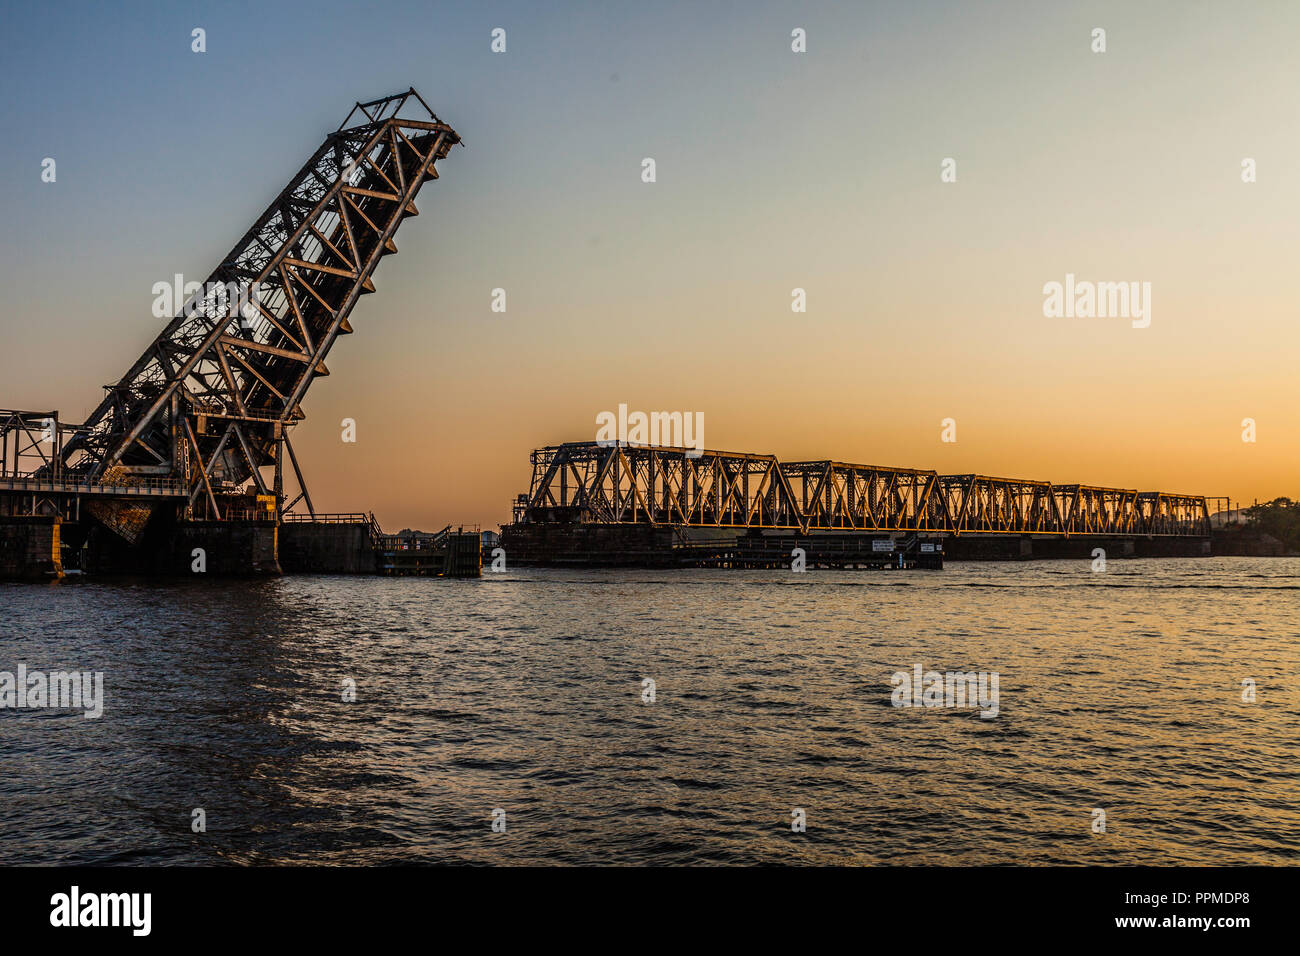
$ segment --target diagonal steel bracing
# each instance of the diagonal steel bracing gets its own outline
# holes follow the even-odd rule
[[[887,533],[1203,536],[1209,533],[1208,508],[1203,497],[971,475],[942,476],[932,471],[851,464],[829,460],[782,463],[773,456],[709,451],[694,454],[685,449],[588,442],[546,447],[532,452],[533,478],[518,519],[532,523],[642,524],[722,528]]]
[[[339,129],[332,132],[118,383],[108,387],[104,400],[62,450],[62,469],[95,481],[110,476],[169,475],[183,483],[191,506],[221,517],[216,491],[249,488],[278,494],[282,444],[291,426],[305,417],[300,404],[313,379],[328,374],[325,360],[338,337],[352,332],[348,318],[361,295],[374,291],[372,276],[382,256],[396,252],[393,238],[403,219],[418,214],[413,201],[423,183],[438,176],[435,166],[461,138],[412,90],[355,106]],[[275,465],[277,487],[269,489],[259,469]]]

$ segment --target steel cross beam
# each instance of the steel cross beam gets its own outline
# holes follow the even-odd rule
[[[461,138],[412,90],[355,106],[338,130],[333,131],[125,375],[62,450],[64,468],[96,479],[108,471],[182,476],[194,501],[200,494],[212,500],[212,480],[232,489],[252,480],[259,490],[266,490],[258,469],[275,464],[288,429],[304,417],[300,404],[313,378],[328,374],[325,360],[338,336],[352,332],[348,318],[360,296],[375,289],[371,277],[382,257],[397,251],[392,239],[404,218],[419,214],[413,202],[423,182],[438,176],[435,166]],[[201,464],[190,468],[189,453]]]

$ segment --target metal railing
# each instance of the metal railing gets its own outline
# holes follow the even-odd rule
[[[376,549],[384,551],[439,550],[446,547],[448,541],[453,534],[472,534],[482,537],[478,525],[470,526],[458,526],[454,531],[450,524],[438,532],[432,533],[382,534],[376,538]]]
[[[375,520],[372,513],[318,513],[314,515],[295,512],[290,512],[282,515],[282,521],[287,522],[338,524],[372,524]]]
[[[83,476],[67,475],[55,478],[34,473],[0,475],[0,490],[26,492],[42,492],[115,496],[144,497],[185,497],[188,493],[180,481],[170,478],[148,477],[131,477],[129,481],[91,481]]]
[[[308,514],[289,512],[281,515],[282,522],[287,523],[349,524],[359,524],[367,526],[370,530],[372,537],[376,542],[385,537],[373,513],[326,513]]]

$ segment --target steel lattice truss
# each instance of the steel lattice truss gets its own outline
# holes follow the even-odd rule
[[[237,489],[252,480],[260,493],[268,490],[259,469],[274,464],[280,473],[280,441],[288,442],[288,427],[304,417],[300,403],[314,377],[329,374],[324,361],[337,337],[351,332],[348,317],[361,294],[375,291],[371,277],[381,257],[397,250],[392,238],[403,219],[418,214],[413,201],[424,180],[438,177],[434,166],[461,139],[413,90],[355,106],[338,130],[330,135],[120,381],[63,450],[64,471],[98,481],[106,476],[170,475],[184,484],[191,508],[201,496],[221,518],[214,490]]]
[[[1210,534],[1206,498],[975,475],[941,476],[934,472],[823,461],[780,463],[774,456],[705,451],[692,458],[686,449],[591,443],[549,446],[532,452],[532,482],[517,519],[534,523],[613,523],[749,529],[898,533],[1074,535],[1206,536]]]

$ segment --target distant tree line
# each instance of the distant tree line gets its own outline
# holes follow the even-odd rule
[[[1300,550],[1300,502],[1294,502],[1286,497],[1280,497],[1269,502],[1258,504],[1242,510],[1248,522],[1257,529],[1282,541],[1291,550]]]

